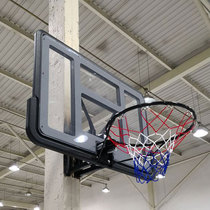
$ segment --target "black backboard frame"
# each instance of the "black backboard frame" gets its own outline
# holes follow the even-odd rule
[[[77,135],[77,131],[74,132],[74,136],[71,138],[70,134],[65,134],[59,139],[59,135],[55,135],[57,131],[52,131],[52,129],[48,129],[40,118],[46,117],[45,111],[47,102],[42,99],[47,97],[42,85],[47,77],[47,72],[50,70],[45,67],[49,64],[49,48],[51,48],[63,56],[70,59],[74,60],[73,75],[73,82],[75,86],[72,94],[74,99],[71,112],[74,113],[73,119],[75,128],[81,127],[78,123],[77,116],[81,117],[81,98],[82,96],[95,103],[100,105],[114,113],[118,112],[125,109],[125,104],[124,93],[128,94],[135,98],[138,103],[144,103],[143,95],[115,77],[99,66],[94,63],[44,31],[40,30],[35,33],[35,57],[34,76],[32,97],[28,100],[27,107],[26,131],[29,138],[36,144],[49,149],[86,161],[101,167],[106,167],[122,173],[134,176],[134,171],[132,166],[115,160],[110,165],[108,162],[100,161],[97,156],[97,151],[89,151],[77,146],[76,143],[69,144],[69,138],[73,139]],[[81,65],[93,72],[96,72],[98,75],[109,83],[115,85],[118,91],[117,96],[117,104],[113,104],[107,100],[103,99],[99,96],[87,89],[82,87],[80,83],[75,84],[75,80],[80,81],[78,70]],[[86,132],[87,138],[95,138],[97,142],[103,142],[103,138],[94,135]],[[43,72],[45,78],[43,81]],[[78,132],[81,133],[80,129]]]

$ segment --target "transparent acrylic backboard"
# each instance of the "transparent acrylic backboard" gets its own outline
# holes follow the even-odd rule
[[[134,175],[133,168],[133,160],[123,161],[129,159],[129,155],[121,152],[116,149],[112,151],[113,159],[112,165],[98,158],[98,151],[97,146],[104,142],[105,135],[105,127],[111,116],[127,107],[137,104],[145,103],[141,93],[135,90],[109,73],[104,69],[72,49],[60,41],[43,31],[37,31],[35,35],[35,66],[34,71],[33,94],[28,102],[27,115],[27,133],[30,139],[35,143],[39,145],[89,162],[103,167],[107,167],[125,174]],[[142,126],[139,119],[138,112],[131,114],[132,120],[136,117],[136,123],[132,126]]]

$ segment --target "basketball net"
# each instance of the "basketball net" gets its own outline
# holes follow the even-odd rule
[[[174,106],[170,106],[161,104],[161,108],[158,113],[154,111],[151,107],[145,107],[140,109],[140,117],[144,126],[140,130],[132,129],[127,116],[128,112],[124,113],[116,118],[114,122],[110,128],[108,138],[118,149],[127,154],[128,154],[133,161],[134,167],[134,171],[136,178],[137,182],[144,183],[144,182],[157,181],[159,178],[164,177],[168,166],[171,154],[177,146],[178,146],[194,127],[194,121],[195,121],[193,113],[186,109],[186,111],[181,113],[182,116],[180,121],[175,123],[171,120],[174,110]],[[166,110],[168,114],[165,116]],[[165,117],[161,117],[164,115]]]

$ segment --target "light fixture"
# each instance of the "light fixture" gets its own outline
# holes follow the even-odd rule
[[[19,165],[14,164],[8,168],[10,169],[8,170],[15,172],[20,170],[21,169],[17,166]]]
[[[89,138],[85,135],[81,135],[74,139],[74,141],[78,143],[83,143],[87,141],[88,139]]]
[[[151,103],[155,101],[156,100],[152,97],[150,96],[146,96],[144,97],[145,103]]]
[[[1,203],[0,201],[0,207],[3,207],[4,206],[2,201]]]
[[[25,194],[25,196],[30,197],[32,194],[29,189]]]
[[[150,74],[149,61],[149,57],[147,53],[147,66],[148,80],[148,89],[146,88],[147,89],[143,89],[145,90],[145,94],[144,97],[145,103],[151,103],[155,101],[155,100],[149,93],[151,89],[150,84]]]
[[[144,96],[145,103],[151,103],[155,101],[155,99],[150,95],[149,94],[147,90]]]
[[[193,131],[193,136],[196,137],[203,137],[207,135],[208,133],[208,129],[199,122],[198,122],[196,127]]]
[[[40,208],[41,207],[37,206],[33,209],[36,210],[40,210]]]
[[[108,187],[107,188],[107,184],[105,184],[105,186],[102,190],[102,192],[107,193],[111,192],[110,191]]]
[[[155,177],[158,179],[162,179],[166,177],[165,176],[161,174],[159,174]]]

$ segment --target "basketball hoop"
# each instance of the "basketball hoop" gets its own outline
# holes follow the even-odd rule
[[[158,102],[139,104],[128,108],[114,115],[109,121],[106,126],[106,137],[105,141],[111,141],[117,149],[129,155],[127,159],[119,161],[124,162],[133,160],[135,174],[137,182],[144,183],[144,182],[157,181],[160,176],[164,177],[169,164],[170,156],[174,149],[178,146],[194,127],[196,119],[196,115],[193,109],[181,103],[165,102],[159,101]],[[138,126],[134,125],[138,123]]]

